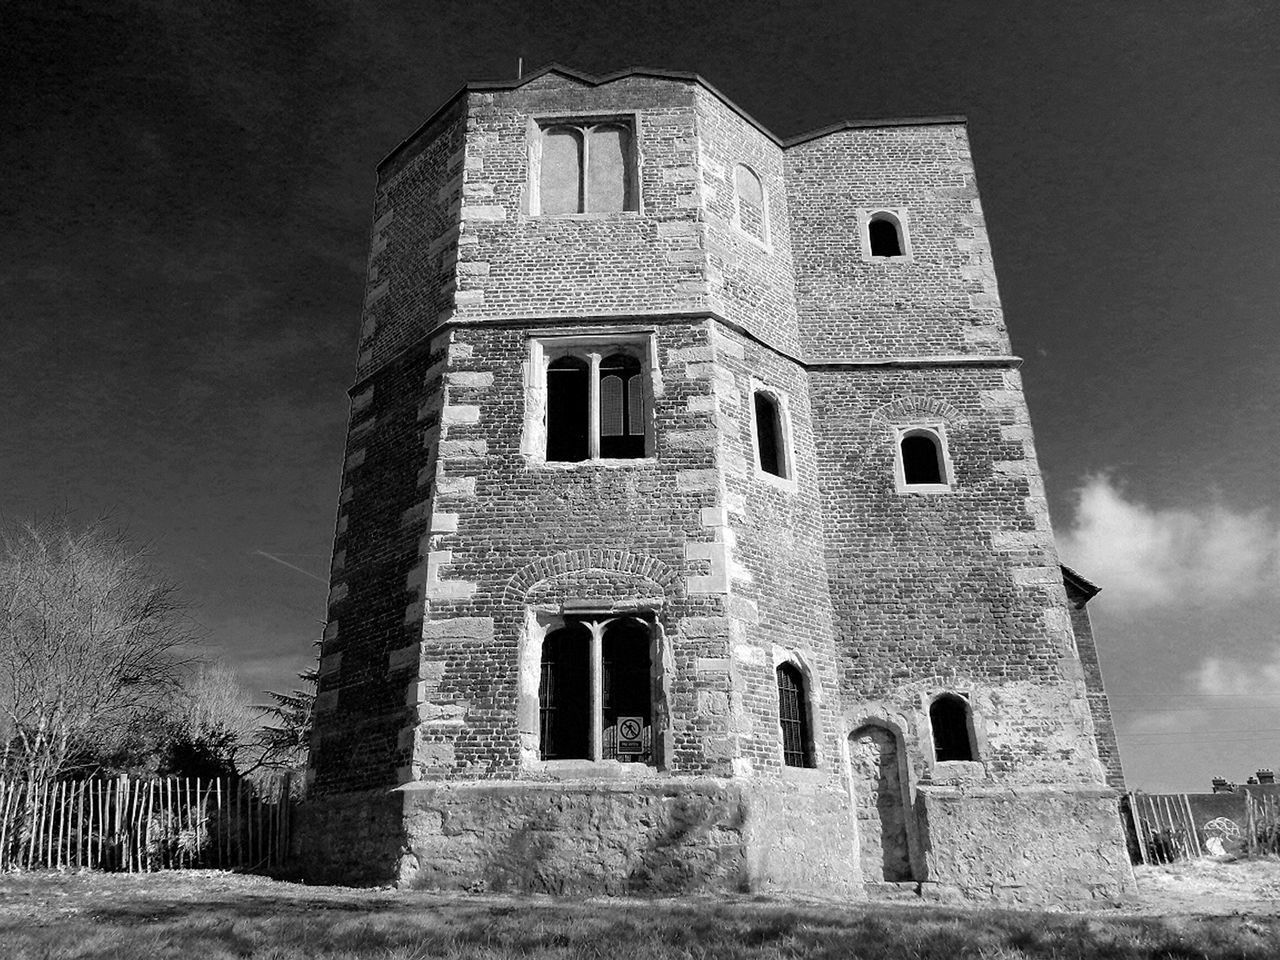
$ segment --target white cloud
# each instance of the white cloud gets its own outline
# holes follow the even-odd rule
[[[1258,659],[1245,662],[1232,658],[1213,656],[1205,658],[1191,676],[1199,693],[1217,696],[1248,697],[1273,697],[1280,692],[1280,642],[1272,649],[1269,660]]]
[[[1080,490],[1075,524],[1057,539],[1064,561],[1104,587],[1108,607],[1138,611],[1187,597],[1216,602],[1231,602],[1265,591],[1274,593],[1280,583],[1280,531],[1265,511],[1238,513],[1217,502],[1197,510],[1155,509],[1131,499],[1105,475],[1091,476]]]

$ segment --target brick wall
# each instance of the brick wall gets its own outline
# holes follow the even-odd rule
[[[798,144],[786,150],[787,182],[796,270],[796,299],[804,350],[809,360],[1007,354],[1008,342],[966,134],[962,123],[940,123],[845,130]],[[911,257],[872,262],[865,259],[860,216],[876,208],[904,209]]]

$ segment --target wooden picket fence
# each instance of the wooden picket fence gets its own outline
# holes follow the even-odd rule
[[[1148,864],[1168,863],[1177,860],[1203,856],[1204,852],[1199,840],[1187,794],[1159,795],[1131,792],[1127,797],[1141,862]]]
[[[1280,796],[1263,794],[1248,794],[1245,832],[1247,853],[1251,856],[1262,855],[1280,855]]]
[[[163,778],[117,777],[112,779],[62,780],[37,783],[0,779],[0,869],[85,868],[135,872],[190,868],[267,869],[282,866],[287,856],[290,825],[290,777],[286,774],[267,780],[175,777]]]
[[[1230,817],[1220,816],[1197,827],[1190,800],[1187,794],[1157,794],[1131,793],[1126,796],[1141,863],[1159,864],[1205,856],[1208,851],[1205,845],[1211,837],[1217,837],[1236,851],[1247,856],[1280,855],[1280,796],[1246,792],[1240,796],[1239,812]]]

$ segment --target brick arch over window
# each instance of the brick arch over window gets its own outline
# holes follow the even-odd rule
[[[561,552],[531,562],[513,574],[503,589],[503,602],[520,603],[534,586],[542,582],[571,575],[599,572],[614,573],[651,581],[660,586],[664,594],[670,593],[678,577],[678,571],[656,558],[624,549],[587,548],[578,550]]]
[[[964,424],[965,418],[961,411],[952,404],[944,400],[917,395],[910,395],[898,398],[878,408],[871,414],[869,421],[872,426],[889,429],[895,426],[914,424],[923,420],[944,421],[950,428]]]
[[[869,415],[870,442],[866,452],[848,472],[856,480],[866,480],[875,474],[884,475],[887,469],[891,477],[898,438],[894,427],[915,425],[923,422],[944,423],[950,431],[965,425],[967,419],[960,409],[944,400],[918,395],[907,395],[893,400],[877,408]]]

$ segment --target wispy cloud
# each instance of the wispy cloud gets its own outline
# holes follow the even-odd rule
[[[1104,586],[1107,603],[1112,609],[1139,611],[1189,597],[1220,603],[1232,602],[1280,587],[1280,530],[1267,511],[1237,512],[1218,502],[1195,509],[1157,509],[1131,498],[1107,475],[1089,477],[1079,492],[1075,522],[1058,540],[1064,560]]]
[[[1280,691],[1280,641],[1271,650],[1269,659],[1251,659],[1247,661],[1219,656],[1211,656],[1204,658],[1192,676],[1198,692],[1206,695],[1237,697],[1275,697]]]

